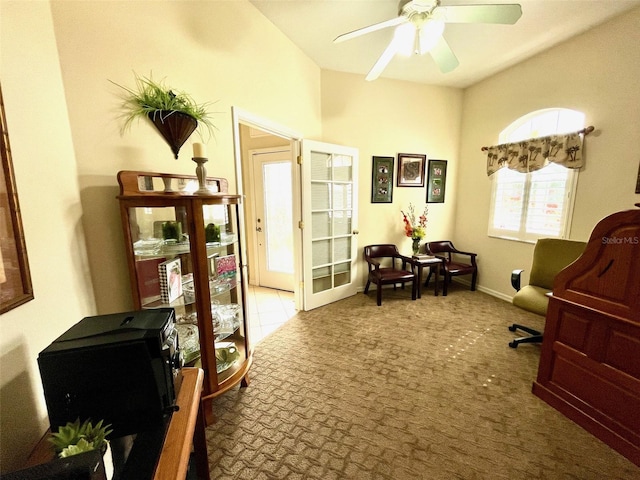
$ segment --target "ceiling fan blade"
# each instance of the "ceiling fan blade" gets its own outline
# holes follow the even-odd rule
[[[447,23],[482,23],[515,24],[522,14],[522,10],[520,4],[493,4],[491,5],[471,5],[443,6],[437,7],[434,11],[434,15],[439,15]]]
[[[398,51],[400,44],[395,38],[389,44],[385,50],[371,69],[365,78],[365,80],[370,81],[377,79],[382,72],[386,67]]]
[[[436,44],[429,52],[442,73],[447,73],[452,71],[459,65],[459,61],[444,38],[445,37],[440,37],[439,41]]]
[[[389,20],[382,22],[365,27],[340,35],[334,39],[333,43],[339,43],[362,35],[386,28],[394,26],[399,25],[408,21],[406,17],[400,16]]]

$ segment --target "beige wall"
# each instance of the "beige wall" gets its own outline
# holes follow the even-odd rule
[[[381,79],[366,83],[361,76],[331,71],[322,71],[322,109],[323,141],[356,147],[359,149],[359,231],[358,242],[360,249],[365,245],[379,243],[396,243],[403,254],[411,253],[411,240],[404,236],[401,210],[406,210],[411,201],[416,207],[416,212],[420,213],[426,202],[426,188],[397,187],[395,171],[392,203],[371,204],[372,156],[390,156],[396,158],[394,165],[397,169],[397,154],[402,153],[426,154],[428,158],[449,160],[445,204],[429,204],[427,240],[438,240],[452,237],[457,193],[456,177],[458,172],[462,90]],[[359,265],[360,285],[364,286],[366,279],[364,263]],[[462,241],[460,246],[465,247],[469,243]]]
[[[47,2],[13,2],[3,0],[0,4],[0,75],[17,186],[35,299],[0,316],[0,465],[3,472],[20,466],[35,442],[48,426],[40,378],[36,360],[39,352],[61,333],[82,318],[95,312],[82,220],[83,213],[78,185],[78,175],[49,6]]]
[[[640,196],[634,193],[640,158],[637,152],[640,145],[640,89],[637,82],[640,76],[640,9],[636,9],[609,22],[465,90],[462,128],[455,233],[455,239],[466,239],[470,247],[479,254],[480,286],[495,294],[511,298],[510,273],[513,268],[530,268],[533,245],[487,237],[487,228],[491,186],[485,170],[486,159],[480,150],[481,146],[497,144],[499,132],[522,115],[541,108],[562,107],[585,112],[587,125],[594,125],[597,130],[585,139],[585,168],[580,172],[570,238],[586,241],[597,222],[610,213],[631,208],[640,200]]]

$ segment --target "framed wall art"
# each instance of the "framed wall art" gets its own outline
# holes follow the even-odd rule
[[[387,157],[373,156],[372,173],[372,192],[371,203],[392,203],[393,185],[394,157]]]
[[[425,181],[425,173],[426,155],[398,153],[398,157],[397,186],[410,187],[424,187]]]
[[[446,174],[447,168],[447,160],[429,160],[428,165],[428,171],[427,194],[426,203],[443,203],[445,200]]]
[[[0,154],[1,158],[0,179],[1,184],[0,191],[0,314],[4,313],[33,299],[34,298],[20,212],[11,156],[8,133],[2,98],[2,93],[0,88],[0,124],[1,128],[0,143]]]

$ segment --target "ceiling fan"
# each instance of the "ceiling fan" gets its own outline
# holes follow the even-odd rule
[[[342,42],[366,34],[390,27],[396,27],[393,38],[378,60],[366,76],[366,80],[375,80],[382,72],[397,53],[408,55],[413,53],[422,55],[429,52],[443,74],[455,69],[460,63],[442,35],[446,23],[480,23],[515,24],[522,14],[521,6],[517,4],[450,5],[441,7],[441,0],[400,0],[398,17],[346,33],[335,38],[334,43]]]

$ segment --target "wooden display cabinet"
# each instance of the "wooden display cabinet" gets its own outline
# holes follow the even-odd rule
[[[248,372],[252,361],[252,353],[247,339],[246,279],[243,269],[243,253],[240,231],[240,195],[227,194],[227,179],[207,177],[206,183],[210,193],[197,193],[199,180],[194,176],[131,171],[122,171],[117,174],[120,190],[119,201],[133,300],[136,309],[171,307],[175,309],[180,348],[185,356],[185,364],[202,368],[205,374],[202,396],[204,418],[207,426],[215,421],[210,402],[217,396],[237,385],[247,386],[249,382]]]

